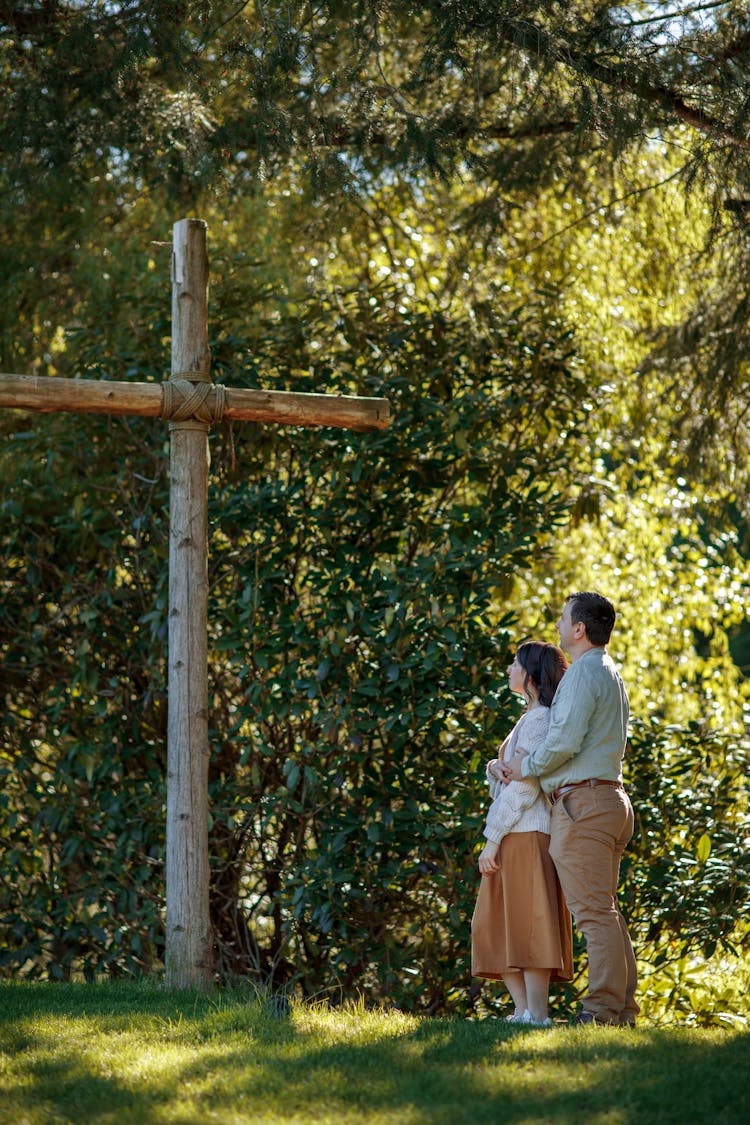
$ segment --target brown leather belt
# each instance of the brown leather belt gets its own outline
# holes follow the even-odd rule
[[[553,805],[562,797],[568,793],[578,788],[585,787],[607,786],[622,787],[622,782],[609,780],[597,779],[589,779],[578,782],[566,784],[552,792],[550,799]]]

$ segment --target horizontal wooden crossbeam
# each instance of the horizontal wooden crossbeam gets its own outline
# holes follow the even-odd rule
[[[204,402],[211,417],[231,421],[250,421],[301,426],[332,426],[363,432],[385,429],[391,420],[389,402],[385,399],[224,387],[212,385]],[[164,394],[161,383],[130,382],[0,374],[0,406],[42,413],[66,412],[155,417],[162,416]]]

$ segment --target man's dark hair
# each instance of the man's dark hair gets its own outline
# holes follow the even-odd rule
[[[573,624],[580,622],[584,624],[588,639],[592,645],[603,646],[608,643],[615,623],[616,613],[612,603],[605,597],[597,593],[588,591],[571,594],[567,598],[565,603],[571,606],[570,619]]]

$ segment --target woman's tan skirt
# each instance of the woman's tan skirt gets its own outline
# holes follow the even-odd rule
[[[472,975],[489,979],[501,979],[506,972],[532,968],[550,969],[552,980],[570,980],[573,976],[571,916],[567,908],[554,865],[549,855],[549,834],[537,832],[510,833],[503,838],[500,849],[500,871],[482,878],[472,921]]]

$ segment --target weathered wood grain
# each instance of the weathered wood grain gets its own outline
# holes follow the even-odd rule
[[[163,396],[161,383],[102,381],[7,374],[0,374],[0,406],[42,413],[66,412],[149,417],[160,417]],[[331,426],[365,432],[385,429],[390,423],[390,407],[387,399],[236,388],[226,387],[224,391],[225,403],[223,418],[230,421],[250,421],[299,426]],[[216,402],[216,391],[212,388],[206,401],[213,412]]]
[[[212,943],[209,910],[208,783],[209,756],[207,663],[208,559],[207,501],[209,456],[207,423],[184,421],[170,423],[169,613],[168,618],[168,728],[166,862],[166,935],[165,966],[168,986],[175,988],[209,988],[212,977]],[[205,223],[195,220],[184,220],[174,225],[172,370],[174,377],[189,371],[208,379],[208,266]]]

